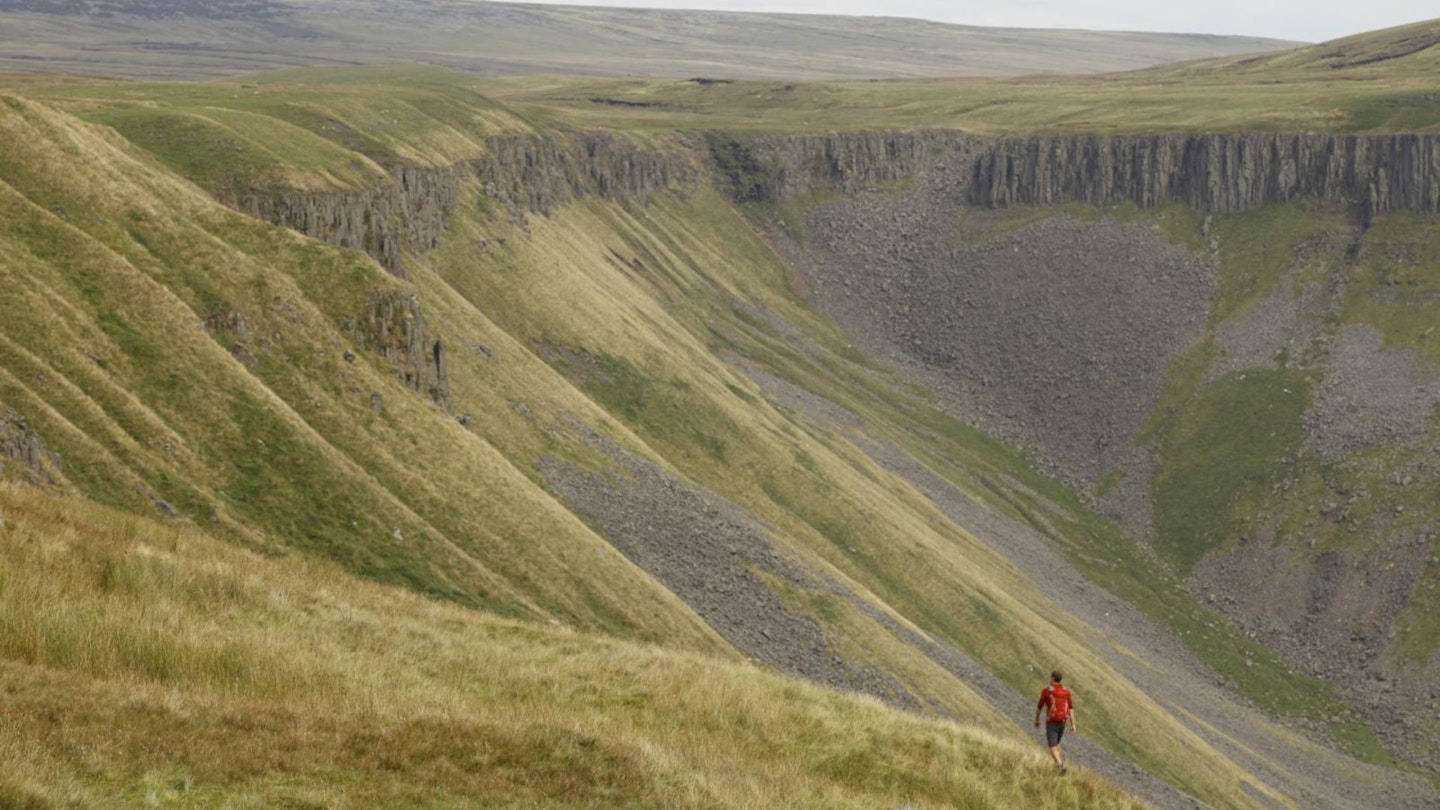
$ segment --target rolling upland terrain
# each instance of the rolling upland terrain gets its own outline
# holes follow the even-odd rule
[[[222,77],[282,67],[324,67],[421,62],[481,73],[736,78],[795,80],[1093,73],[1140,68],[1178,61],[1282,50],[1298,43],[1250,37],[1065,30],[1010,29],[953,25],[897,18],[654,10],[488,2],[473,0],[0,0],[0,70],[185,80]]]
[[[0,345],[0,806],[1424,808],[1438,802],[1440,634],[1440,23],[1430,22],[1300,49],[1091,77],[850,81],[476,74],[433,65],[305,67],[192,83],[21,73],[0,76]],[[1080,697],[1069,775],[1056,775],[1030,725],[1036,692],[1057,666]],[[184,30],[157,4],[94,4],[84,23]],[[205,5],[218,22],[258,26],[321,3]],[[0,5],[5,20],[80,18],[65,4]],[[602,12],[555,8],[556,18],[592,31]],[[414,3],[405,14],[459,14],[452,6]],[[253,53],[213,72],[257,67]]]

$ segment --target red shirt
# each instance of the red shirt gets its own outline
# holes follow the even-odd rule
[[[1067,720],[1074,706],[1073,695],[1069,690],[1059,684],[1051,684],[1042,690],[1036,709],[1051,707],[1047,717],[1047,722],[1056,723],[1062,723]]]

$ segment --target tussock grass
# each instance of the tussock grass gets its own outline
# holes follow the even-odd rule
[[[819,345],[844,349],[843,337],[793,298],[783,266],[733,207],[704,190],[687,201],[660,200],[640,212],[587,202],[530,222],[526,233],[494,216],[462,221],[424,262],[495,324],[525,344],[548,343],[591,358],[553,363],[607,410],[616,439],[740,503],[777,528],[775,538],[905,624],[961,648],[1019,690],[1030,691],[1037,669],[1057,660],[1087,674],[1089,733],[1193,791],[1239,807],[1249,803],[1239,785],[1246,777],[1154,701],[1136,691],[1061,620],[1037,589],[905,483],[867,458],[841,433],[776,406],[769,395],[716,356],[716,343],[863,414],[874,430],[918,448],[922,458],[955,454],[938,465],[978,492],[988,486],[1021,504],[1012,475],[1053,491],[1020,456],[960,425],[946,423],[863,377],[831,358],[798,352],[788,330],[811,329]],[[838,650],[902,676],[906,689],[937,710],[981,719],[999,734],[1013,734],[1013,726],[869,616],[804,588],[784,589],[787,602],[836,631]],[[629,268],[637,258],[644,272],[615,272],[614,256]],[[706,437],[723,437],[725,453],[710,453]],[[1165,599],[1185,602],[1172,582]],[[1072,495],[1068,507],[1084,514]]]
[[[485,806],[798,807],[1140,807],[1138,803],[1082,771],[1057,780],[1035,750],[955,725],[903,716],[870,701],[799,685],[745,665],[496,618],[355,579],[326,563],[261,558],[188,528],[160,524],[17,486],[0,485],[0,558],[5,562],[0,585],[0,664],[7,686],[0,696],[8,726],[0,749],[0,797],[16,806],[302,804],[340,807],[481,804]]]
[[[735,659],[729,646],[544,492],[535,460],[555,454],[604,472],[607,462],[576,440],[576,421],[744,506],[772,527],[776,542],[906,626],[959,647],[1021,691],[1056,660],[1086,674],[1087,734],[1217,806],[1251,806],[1242,769],[1124,679],[1036,588],[902,480],[866,458],[846,431],[790,411],[723,359],[732,353],[853,411],[868,430],[907,449],[976,497],[1055,534],[1057,542],[1121,567],[1145,562],[1057,484],[1034,473],[1022,456],[904,396],[856,359],[841,333],[794,298],[791,277],[743,215],[711,189],[638,207],[584,201],[520,227],[469,189],[443,245],[407,263],[452,359],[451,386],[476,423],[470,430],[403,389],[377,357],[340,360],[351,342],[337,326],[404,287],[366,260],[225,213],[112,134],[16,98],[17,117],[40,122],[15,143],[71,141],[73,151],[16,150],[4,173],[17,212],[0,234],[18,258],[0,290],[35,315],[7,334],[2,391],[63,448],[83,493],[143,512],[153,491],[193,520],[276,553],[303,550],[370,577],[459,602]],[[256,744],[254,769],[236,773],[184,759],[125,766],[125,785],[177,797],[199,780],[245,791],[255,782],[293,802],[342,803],[357,789],[373,800],[422,804],[422,787],[383,775],[404,771],[469,796],[582,803],[773,806],[815,794],[817,806],[864,805],[876,791],[914,803],[1000,805],[1033,788],[910,784],[906,772],[940,773],[951,766],[883,732],[860,754],[851,747],[874,707],[826,726],[705,678],[732,665],[472,616],[442,607],[444,633],[422,620],[392,622],[378,609],[325,627],[349,647],[301,634],[318,658],[292,657],[276,677],[264,665],[224,677],[227,652],[198,647],[178,670],[145,665],[145,636],[66,656],[91,663],[75,678],[155,685],[179,677],[197,685],[191,717],[210,717],[246,701],[265,730],[293,742]],[[306,131],[367,161],[443,162],[474,153],[476,141],[452,137],[466,125],[524,128],[445,74],[423,74],[386,119],[389,88],[365,84],[387,74],[358,70],[319,90],[274,76],[228,117],[263,126],[265,116]],[[854,661],[893,669],[928,707],[979,720],[1012,743],[1019,735],[995,708],[859,610],[797,590],[789,603],[822,618]],[[157,93],[156,116],[187,116],[223,101],[224,87],[66,88],[61,102],[95,119]],[[1176,586],[1111,572],[1116,589],[1175,613],[1194,613]],[[348,182],[323,143],[291,167],[322,188]],[[251,336],[203,334],[194,321],[240,313],[251,324]],[[741,667],[738,681],[770,684],[786,702],[817,694]],[[659,743],[657,706],[696,721]],[[302,614],[333,618],[341,609],[325,598],[299,599]],[[318,753],[290,770],[272,753],[311,748]],[[565,765],[526,776],[521,752]],[[462,634],[481,633],[507,655],[477,652]],[[47,318],[66,323],[63,340],[45,341]],[[33,675],[60,662],[40,657],[20,663]],[[264,691],[273,676],[293,687],[278,697]],[[81,716],[115,702],[98,692]],[[472,716],[483,703],[521,709]],[[278,621],[238,611],[267,631]],[[391,645],[406,655],[404,668],[385,657]],[[785,730],[810,725],[826,742]],[[383,391],[383,413],[371,411],[370,393]],[[127,128],[148,125],[144,106]],[[184,136],[164,147],[187,154]],[[542,345],[563,350],[548,365]],[[353,787],[362,772],[377,786]]]
[[[0,340],[0,401],[24,411],[51,448],[63,454],[68,480],[94,499],[148,513],[162,500],[179,515],[209,522],[236,540],[327,556],[369,576],[492,609],[607,626],[618,633],[718,649],[721,643],[681,603],[616,555],[596,556],[602,541],[491,445],[403,388],[382,358],[366,353],[363,362],[347,363],[343,353],[356,347],[344,324],[365,319],[377,301],[402,297],[404,287],[363,256],[322,245],[229,212],[110,133],[17,97],[8,97],[0,129],[15,147],[0,157],[0,202],[7,214],[0,234],[6,257],[0,293],[8,314]],[[371,410],[371,393],[382,394],[384,413]]]

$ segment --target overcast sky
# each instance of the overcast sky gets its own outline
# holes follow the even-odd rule
[[[710,9],[753,11],[900,16],[971,25],[1042,28],[1067,28],[1245,35],[1313,42],[1439,17],[1440,5],[1433,0],[1204,0],[1197,2],[1171,2],[1167,0],[962,0],[522,0],[567,5]]]

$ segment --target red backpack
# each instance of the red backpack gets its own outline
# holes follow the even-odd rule
[[[1047,723],[1063,723],[1067,721],[1071,713],[1072,702],[1070,692],[1063,686],[1056,684],[1049,687],[1050,699]]]

